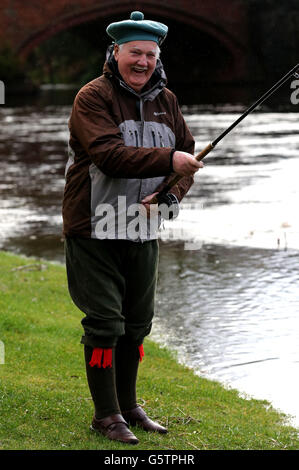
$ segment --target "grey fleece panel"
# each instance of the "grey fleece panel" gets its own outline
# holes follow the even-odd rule
[[[168,126],[163,123],[159,123],[152,121],[141,121],[127,120],[122,123],[119,126],[122,136],[126,146],[132,146],[149,148],[152,147],[175,147],[175,136],[172,130]]]
[[[89,170],[91,185],[91,238],[129,239],[135,241],[143,241],[157,238],[160,221],[158,215],[152,215],[150,221],[146,218],[145,210],[140,201],[146,196],[152,194],[165,177],[147,178],[143,179],[113,178],[106,175],[95,165],[91,163]],[[175,148],[175,135],[169,127],[162,123],[147,121],[141,121],[127,120],[119,125],[122,136],[126,146],[143,147],[149,148],[154,147],[168,147]]]

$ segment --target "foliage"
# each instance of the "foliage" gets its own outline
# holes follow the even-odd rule
[[[8,83],[22,80],[25,78],[25,74],[23,65],[15,54],[12,50],[8,45],[3,45],[0,51],[0,78],[4,83],[8,84]]]
[[[27,72],[30,78],[35,82],[41,84],[45,83],[50,84],[54,84],[61,83],[82,85],[95,78],[101,74],[105,56],[106,47],[101,46],[100,39],[96,33],[98,29],[87,24],[83,24],[78,27],[64,31],[50,38],[34,49],[28,60]]]

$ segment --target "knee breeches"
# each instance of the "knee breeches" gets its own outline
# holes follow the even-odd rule
[[[158,264],[158,240],[153,240],[141,243],[124,240],[104,240],[73,238],[67,238],[65,244],[67,275],[70,294],[76,306],[86,314],[81,323],[85,332],[80,342],[94,348],[109,348],[115,346],[119,337],[125,334],[138,344],[142,343],[145,336],[150,333],[153,318]]]

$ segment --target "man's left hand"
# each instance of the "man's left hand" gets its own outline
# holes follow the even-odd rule
[[[159,193],[157,192],[154,193],[145,197],[141,202],[145,207],[147,212],[147,217],[149,218],[153,210],[158,211],[158,204],[150,204],[150,201]],[[152,206],[152,210],[151,208]]]

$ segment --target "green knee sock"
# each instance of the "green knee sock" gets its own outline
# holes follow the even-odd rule
[[[93,348],[85,345],[84,350],[87,379],[91,395],[94,403],[95,411],[95,418],[100,419],[115,414],[120,414],[120,409],[117,396],[115,374],[115,359],[114,348],[112,354],[112,367],[100,368],[96,366],[92,367],[89,364],[92,356]]]
[[[138,345],[127,337],[123,336],[119,338],[115,351],[116,380],[116,384],[118,399],[121,411],[131,410],[137,406],[136,387],[137,378],[139,362],[139,354]]]

